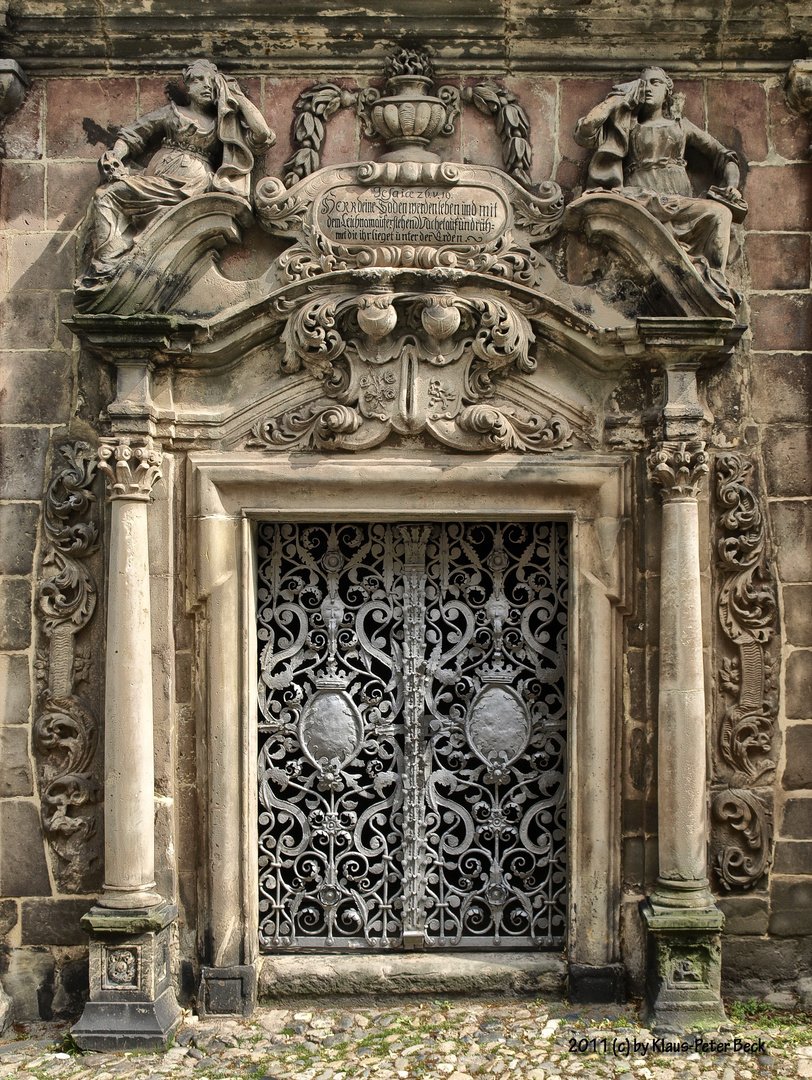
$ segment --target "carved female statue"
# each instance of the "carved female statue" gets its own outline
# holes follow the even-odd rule
[[[224,75],[208,60],[196,60],[182,72],[189,100],[184,106],[173,102],[138,119],[133,125],[122,128],[112,149],[101,156],[99,166],[104,182],[93,198],[93,263],[81,287],[101,287],[117,267],[117,260],[134,245],[134,233],[177,204],[196,195],[216,190],[248,198],[254,157],[274,144],[275,138],[258,109],[244,95],[235,79]],[[145,170],[130,174],[123,162],[128,158],[137,158],[160,138],[160,146]]]
[[[595,151],[589,166],[588,187],[608,189],[637,202],[663,223],[695,262],[707,285],[729,303],[735,300],[724,279],[732,220],[741,221],[748,209],[738,190],[739,172],[736,154],[686,119],[672,116],[673,82],[661,68],[645,68],[637,80],[613,87],[608,96],[576,125],[574,136],[577,143]],[[686,146],[697,151],[710,162],[718,186],[712,186],[703,198],[694,198],[686,166]]]

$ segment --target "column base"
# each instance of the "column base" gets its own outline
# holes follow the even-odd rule
[[[709,909],[685,908],[666,910],[645,900],[641,905],[641,914],[647,929],[647,994],[644,1020],[654,1032],[660,1034],[681,1034],[692,1027],[715,1027],[726,1020],[721,994],[721,931],[725,917],[715,906]]]
[[[81,920],[83,929],[90,935],[90,999],[72,1033],[80,1048],[92,1050],[152,1050],[166,1047],[182,1018],[171,983],[169,935],[178,911],[174,905],[162,903],[157,906],[126,911],[96,906]]]
[[[254,965],[237,965],[229,967],[201,967],[197,1004],[198,1012],[201,1017],[209,1015],[238,1015],[249,1016],[253,1013],[257,996],[257,973]]]

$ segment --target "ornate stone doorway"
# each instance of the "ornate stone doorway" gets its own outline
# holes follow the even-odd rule
[[[563,522],[264,524],[259,528],[259,878],[260,946],[264,948],[561,947],[566,941],[566,791],[568,526]]]

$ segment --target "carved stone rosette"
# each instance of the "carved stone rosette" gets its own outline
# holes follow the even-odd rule
[[[86,561],[98,550],[98,528],[90,516],[96,497],[92,490],[96,472],[94,454],[87,443],[77,442],[59,446],[60,463],[46,492],[44,514],[46,544],[37,599],[48,647],[38,654],[37,669],[41,688],[32,738],[38,754],[38,775],[41,794],[43,828],[55,856],[54,875],[60,891],[72,893],[90,892],[97,887],[101,864],[98,823],[101,788],[96,772],[96,754],[99,737],[99,723],[89,703],[76,693],[76,685],[86,679],[90,658],[76,647],[76,635],[88,625],[95,611],[98,589]]]
[[[743,891],[761,884],[770,867],[773,832],[771,790],[765,783],[775,771],[774,723],[778,708],[777,658],[773,652],[777,621],[777,602],[771,570],[766,555],[765,521],[750,479],[754,464],[739,453],[720,454],[716,463],[716,488],[720,535],[717,546],[720,581],[718,611],[725,649],[719,672],[719,691],[724,707],[717,734],[720,757],[712,801],[713,867],[717,880],[726,891]]]

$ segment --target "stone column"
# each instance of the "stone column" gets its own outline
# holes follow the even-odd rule
[[[169,928],[178,911],[156,892],[154,878],[154,767],[149,566],[147,514],[151,490],[160,475],[162,454],[149,437],[104,439],[99,449],[99,468],[107,475],[111,514],[107,624],[105,738],[105,880],[99,903],[81,921],[90,938],[90,1000],[73,1032],[80,1046],[90,1049],[144,1049],[165,1046],[181,1019],[171,984],[169,956]]]
[[[658,735],[658,806],[659,874],[657,886],[642,911],[649,932],[648,1003],[654,1028],[659,1031],[680,1031],[697,1022],[718,1022],[725,1018],[720,995],[722,917],[709,890],[707,874],[707,747],[703,659],[699,536],[697,496],[702,478],[709,470],[703,441],[663,441],[649,457],[649,479],[662,491],[663,503],[661,540]]]

